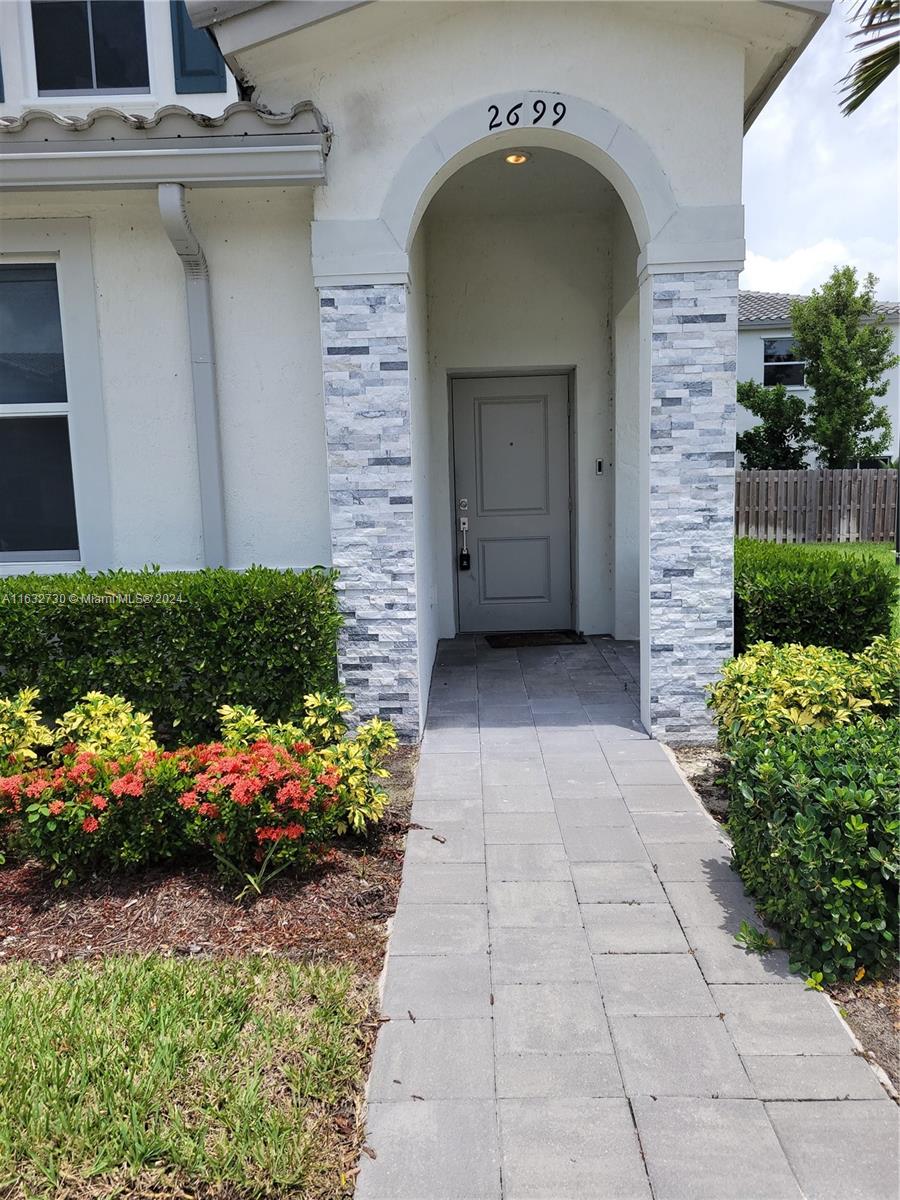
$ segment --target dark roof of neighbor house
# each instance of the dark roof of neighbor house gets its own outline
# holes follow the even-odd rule
[[[807,298],[803,295],[749,291],[742,290],[739,295],[739,325],[790,325],[790,306],[792,301]],[[894,320],[900,319],[900,302],[875,301],[875,312]]]

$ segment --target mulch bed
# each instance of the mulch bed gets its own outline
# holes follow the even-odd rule
[[[828,991],[864,1048],[867,1058],[876,1063],[886,1072],[896,1090],[900,1093],[900,984],[895,980],[882,981],[866,980],[859,983],[829,985]]]
[[[705,807],[715,819],[721,823],[726,822],[728,809],[728,793],[723,781],[727,764],[726,760],[715,744],[686,744],[671,746],[679,765],[700,797]]]
[[[55,888],[43,869],[32,863],[0,868],[0,962],[21,958],[48,965],[79,958],[86,959],[118,954],[222,955],[269,954],[308,959],[317,957],[354,966],[364,979],[376,980],[382,967],[387,920],[395,910],[418,751],[411,747],[400,747],[386,764],[392,773],[385,785],[392,801],[383,820],[367,840],[345,840],[309,875],[299,878],[279,877],[259,900],[236,903],[236,887],[207,868],[160,869],[112,878],[95,878],[68,889]]]

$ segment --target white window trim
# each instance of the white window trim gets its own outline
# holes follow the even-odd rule
[[[769,331],[759,335],[762,341],[762,378],[763,386],[776,386],[765,383],[765,370],[767,365],[780,365],[776,363],[767,363],[765,356],[765,341],[787,339],[794,340],[792,333],[786,333]],[[789,363],[802,365],[804,369],[804,382],[800,384],[790,384],[784,385],[788,391],[801,392],[810,390],[805,380],[807,360],[793,359]]]
[[[0,221],[0,261],[56,263],[68,405],[67,410],[80,557],[76,560],[53,561],[24,559],[0,562],[0,575],[64,572],[85,568],[94,571],[112,566],[112,523],[106,425],[103,395],[89,218],[51,219],[12,219]]]
[[[144,2],[144,26],[148,67],[148,88],[126,92],[88,89],[82,92],[71,90],[41,93],[38,88],[36,54],[31,4],[31,0],[25,0],[20,6],[22,17],[21,28],[24,71],[27,105],[37,107],[43,106],[58,112],[66,101],[83,104],[85,100],[96,100],[96,108],[106,105],[118,106],[118,100],[127,105],[137,100],[148,100],[155,94],[154,64],[151,49],[151,35],[150,10],[154,4]]]
[[[32,50],[31,61],[34,72],[34,81],[35,93],[42,99],[79,98],[83,96],[94,96],[113,99],[117,96],[137,96],[152,95],[153,89],[150,63],[151,55],[148,4],[143,3],[145,50],[148,66],[148,86],[144,88],[136,88],[119,91],[113,89],[93,88],[82,91],[75,89],[53,90],[38,93],[36,53],[33,30],[33,17],[31,0],[27,0],[27,18],[30,36],[30,43]],[[95,50],[91,22],[90,3],[88,9],[88,25],[91,44],[90,48],[92,68],[92,75],[97,76],[94,64]]]
[[[0,0],[0,37],[5,48],[18,46],[18,54],[5,54],[3,64],[6,99],[0,107],[0,113],[12,116],[29,109],[41,109],[64,115],[83,115],[96,108],[111,107],[142,115],[150,115],[166,105],[179,105],[216,116],[238,98],[237,85],[230,71],[226,71],[226,92],[180,94],[175,91],[174,58],[168,0],[144,0],[149,78],[149,91],[126,93],[85,92],[54,96],[38,94],[34,41],[30,0],[11,3]]]

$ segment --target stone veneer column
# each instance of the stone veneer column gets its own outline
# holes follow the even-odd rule
[[[733,554],[738,274],[736,270],[698,270],[651,275],[651,380],[649,446],[649,558],[650,706],[652,733],[663,741],[706,740],[712,736],[710,715],[706,705],[706,685],[714,679],[733,648]]]
[[[338,651],[341,681],[360,718],[376,715],[392,720],[403,738],[418,738],[419,726],[416,596],[407,343],[406,289],[404,284],[357,284],[319,289],[333,563],[340,573],[339,600],[345,618]]]

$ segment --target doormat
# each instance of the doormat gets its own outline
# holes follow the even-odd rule
[[[558,645],[580,644],[587,644],[586,639],[580,634],[574,631],[558,630],[560,631],[545,631],[487,634],[485,640],[490,647],[496,649],[504,649],[534,647],[550,647]]]

